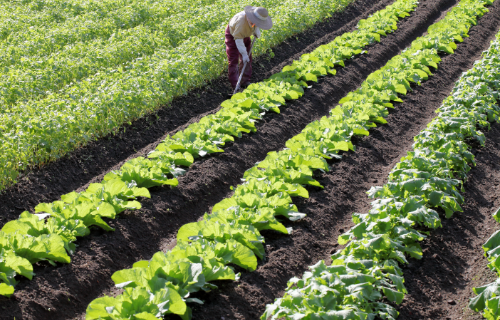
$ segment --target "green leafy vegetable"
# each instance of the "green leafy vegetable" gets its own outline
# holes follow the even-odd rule
[[[459,80],[452,93],[438,110],[438,116],[415,139],[414,150],[409,152],[390,173],[388,183],[383,186],[370,188],[368,196],[379,199],[372,201],[372,209],[367,214],[353,213],[354,227],[339,237],[338,242],[346,247],[332,255],[331,267],[327,267],[323,261],[311,267],[302,279],[292,278],[283,297],[268,305],[261,319],[369,319],[377,317],[384,319],[396,319],[398,313],[391,305],[377,301],[384,297],[390,301],[398,304],[402,302],[406,289],[399,264],[407,263],[407,257],[421,259],[422,251],[418,243],[425,238],[425,233],[417,230],[421,226],[433,229],[441,227],[441,219],[437,211],[431,208],[441,208],[448,219],[455,211],[461,211],[463,178],[475,161],[465,140],[475,139],[484,145],[484,136],[478,128],[489,127],[489,121],[497,121],[500,110],[493,97],[498,97],[500,66],[498,55],[500,47],[500,33],[480,61]],[[337,120],[352,116],[353,121],[346,120],[351,129],[344,129],[348,138],[355,134],[352,126],[357,125],[367,130],[375,122],[384,123],[385,109],[394,107],[389,101],[400,101],[398,94],[405,94],[411,89],[410,82],[419,83],[426,80],[431,74],[429,67],[437,68],[439,62],[438,51],[452,53],[456,46],[453,41],[461,41],[477,17],[482,15],[488,2],[474,1],[461,1],[444,19],[430,27],[427,35],[414,41],[410,47],[389,61],[385,67],[371,74],[359,89],[349,94],[340,101],[341,105],[331,111],[331,117],[310,125],[310,129],[306,128],[294,143],[288,142],[287,147],[297,151],[304,142],[321,158],[336,156],[331,147],[319,139],[325,134],[321,127]],[[478,296],[470,302],[475,310],[484,310],[486,319],[499,319],[498,282],[491,285],[475,289]],[[490,268],[500,270],[497,258],[500,254],[500,237],[497,231],[485,245],[485,250],[489,250]],[[374,275],[371,269],[374,265],[385,271],[389,267],[390,272]],[[352,273],[351,268],[364,265],[362,275]]]

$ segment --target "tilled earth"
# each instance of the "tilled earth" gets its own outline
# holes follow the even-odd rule
[[[345,94],[357,88],[368,75],[384,65],[390,58],[399,53],[456,4],[456,0],[420,0],[417,10],[398,24],[398,30],[368,48],[368,53],[352,60],[333,77],[323,78],[300,99],[289,103],[280,114],[267,115],[258,125],[258,132],[244,137],[226,146],[224,153],[196,162],[180,180],[177,188],[160,187],[151,189],[152,198],[142,201],[143,209],[124,213],[116,220],[109,222],[117,231],[108,233],[95,229],[90,236],[80,239],[71,264],[54,267],[42,264],[35,267],[36,275],[32,281],[21,280],[12,299],[0,299],[0,319],[84,319],[85,306],[96,297],[116,292],[110,277],[117,270],[130,267],[135,261],[150,258],[157,251],[166,249],[174,243],[176,232],[183,224],[197,220],[216,203],[231,194],[230,187],[239,183],[244,171],[265,157],[267,152],[283,148],[286,141],[304,128],[306,124],[328,114]],[[341,161],[330,163],[332,171],[316,176],[325,189],[310,189],[310,199],[294,199],[300,211],[308,214],[304,220],[286,225],[294,228],[292,235],[262,232],[266,239],[266,258],[254,273],[243,272],[240,282],[220,282],[218,290],[196,296],[205,301],[203,306],[194,306],[193,319],[258,319],[267,304],[283,294],[286,283],[292,276],[299,276],[310,266],[338,249],[337,236],[352,226],[350,218],[352,212],[366,212],[370,206],[365,193],[371,186],[383,184],[390,170],[411,147],[415,135],[425,127],[462,72],[467,71],[489,45],[500,25],[500,1],[497,1],[470,31],[470,37],[458,46],[455,55],[445,56],[434,76],[408,94],[387,118],[388,123],[370,131],[370,136],[356,141],[357,151],[346,153]],[[500,182],[499,163],[500,125],[495,124],[487,134],[487,146],[475,150],[478,165],[470,173],[466,187],[464,211],[443,222],[443,227],[423,242],[424,258],[405,267],[405,277],[409,295],[399,308],[401,319],[455,319],[478,316],[463,311],[471,292],[471,288],[489,281],[493,276],[487,270],[480,246],[498,227],[490,216],[494,207],[500,204],[497,187]],[[117,135],[103,139],[39,170],[27,173],[22,181],[0,196],[2,223],[15,218],[24,210],[32,210],[37,203],[56,200],[64,193],[84,188],[88,183],[98,181],[108,172],[130,158],[147,153],[167,134],[171,134],[208,113],[215,112],[229,90],[224,76],[210,85],[194,91],[151,116],[133,123]],[[256,80],[260,80],[279,70],[290,61],[345,32],[352,31],[359,20],[384,7],[393,1],[358,0],[341,13],[275,48],[275,58],[263,57],[257,60]]]

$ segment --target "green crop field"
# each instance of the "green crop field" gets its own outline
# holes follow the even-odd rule
[[[88,142],[113,132],[121,125],[138,118],[196,87],[220,75],[227,65],[224,47],[224,29],[231,17],[253,1],[189,1],[164,1],[49,1],[19,2],[1,1],[7,4],[0,9],[0,89],[0,190],[15,182],[20,170],[42,165],[60,157]],[[254,51],[255,55],[260,55],[278,43],[342,9],[353,0],[324,1],[289,0],[285,1],[269,0],[258,3],[271,9],[275,28],[263,34]]]
[[[493,232],[500,217],[498,192],[500,185],[500,0],[269,0],[257,1],[197,0],[0,0],[0,305],[4,319],[152,320],[157,319],[365,320],[384,319],[500,319],[500,231]],[[256,42],[254,66],[260,78],[228,98],[222,87],[204,91],[212,80],[228,81],[224,34],[229,19],[247,4],[267,7],[275,25]],[[125,135],[123,126],[164,108],[180,113],[191,101],[205,102],[211,106],[172,120],[158,112],[155,137],[140,127]],[[280,60],[274,62],[272,52],[279,52]],[[92,142],[92,150],[78,153]]]

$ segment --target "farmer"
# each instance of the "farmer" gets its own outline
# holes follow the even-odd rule
[[[272,27],[272,21],[268,14],[268,12],[265,8],[261,7],[246,6],[244,10],[236,15],[230,20],[225,33],[226,52],[228,57],[229,65],[229,80],[234,91],[237,84],[239,76],[239,70],[241,70],[245,61],[247,64],[241,82],[241,87],[245,87],[249,85],[252,71],[252,58],[250,53],[251,45],[250,37],[252,34],[256,38],[260,38],[260,29],[267,30]],[[238,66],[240,58],[242,63]]]

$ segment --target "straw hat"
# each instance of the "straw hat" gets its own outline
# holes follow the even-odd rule
[[[269,17],[267,9],[266,9],[262,7],[246,6],[244,11],[249,20],[261,29],[266,30],[267,30],[272,28],[272,22],[271,17]]]

